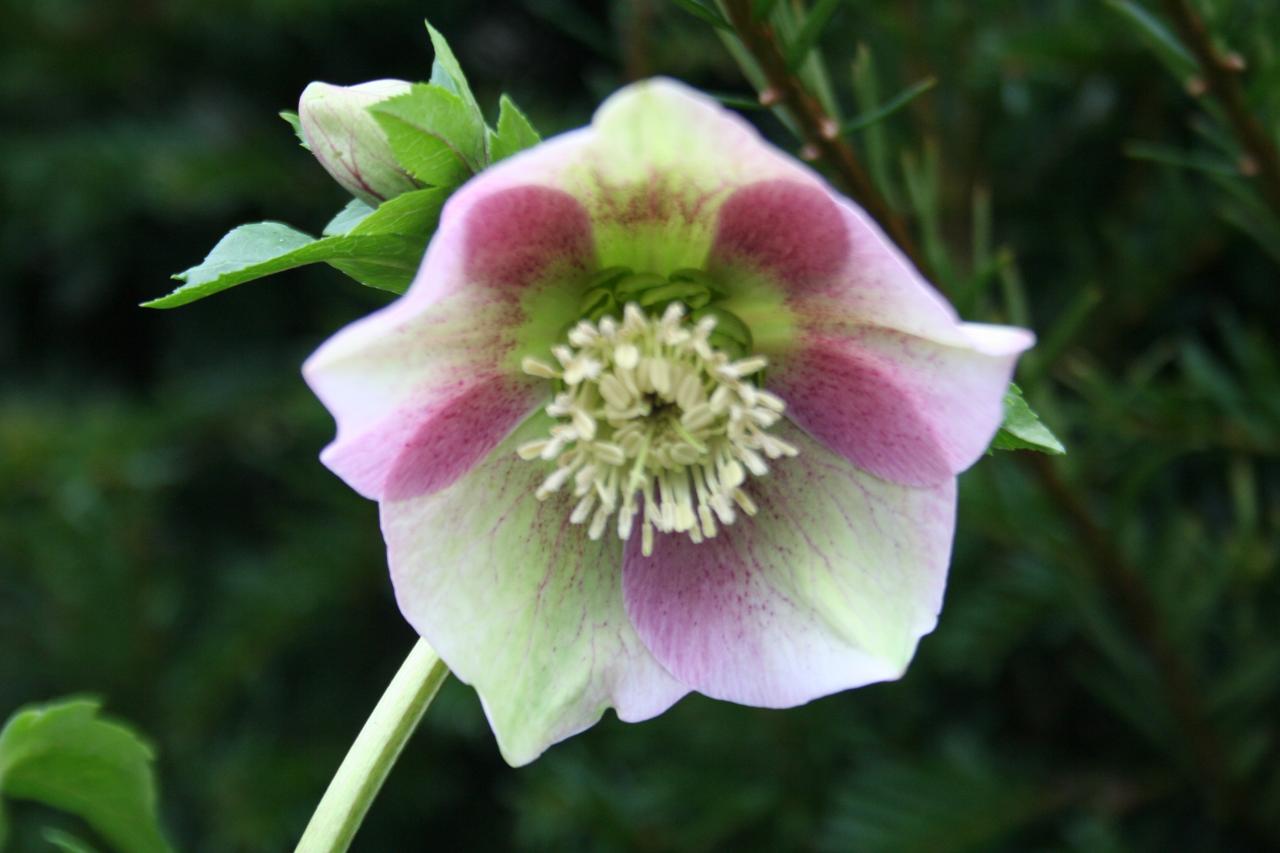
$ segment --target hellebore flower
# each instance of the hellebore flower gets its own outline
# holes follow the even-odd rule
[[[798,161],[770,146],[745,122],[682,84],[657,79],[627,87],[602,104],[591,126],[551,139],[480,174],[450,199],[412,287],[399,301],[338,333],[307,362],[305,376],[337,420],[338,434],[321,459],[358,492],[379,502],[394,586],[403,614],[462,680],[476,687],[506,759],[519,765],[596,722],[609,705],[628,722],[658,715],[688,691],[755,706],[790,707],[835,691],[899,677],[940,609],[954,526],[956,474],[980,458],[1001,421],[1002,399],[1018,355],[1034,340],[1026,330],[961,322],[865,214]]]
[[[412,85],[402,80],[384,79],[347,87],[315,82],[308,85],[300,97],[298,115],[302,134],[308,146],[325,170],[346,190],[367,203],[373,205],[417,188],[417,184],[398,164],[383,130],[368,110],[370,106],[410,91]]]

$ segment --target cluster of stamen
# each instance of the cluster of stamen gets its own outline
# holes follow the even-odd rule
[[[796,455],[796,447],[765,431],[781,418],[785,405],[779,397],[757,386],[752,378],[766,367],[766,359],[757,355],[734,360],[708,342],[718,319],[711,315],[690,323],[681,303],[671,303],[660,317],[647,316],[635,302],[625,306],[621,322],[607,315],[596,322],[584,319],[570,330],[567,343],[552,348],[556,364],[529,357],[521,366],[530,375],[556,380],[558,391],[546,410],[556,421],[547,438],[523,444],[518,451],[523,459],[555,461],[555,467],[535,493],[541,501],[569,486],[577,500],[569,520],[588,525],[589,538],[600,539],[615,512],[617,536],[628,540],[639,520],[644,554],[652,553],[655,532],[687,534],[695,543],[716,536],[719,525],[731,525],[739,512],[754,516],[757,507],[743,488],[748,475],[763,476],[768,470],[767,460]]]

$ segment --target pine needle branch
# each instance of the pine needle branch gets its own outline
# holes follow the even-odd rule
[[[1202,691],[1196,681],[1191,667],[1172,642],[1157,605],[1138,571],[1130,565],[1082,500],[1061,477],[1052,461],[1038,454],[1025,454],[1024,459],[1046,494],[1058,507],[1075,530],[1088,559],[1077,565],[1111,594],[1125,613],[1145,651],[1155,667],[1165,693],[1165,698],[1183,737],[1187,738],[1198,779],[1212,807],[1218,810],[1234,808],[1224,751],[1217,734],[1211,727],[1202,700]]]
[[[1188,0],[1164,0],[1164,7],[1183,44],[1195,56],[1208,89],[1220,103],[1239,143],[1248,158],[1247,172],[1255,170],[1263,193],[1272,207],[1280,216],[1280,152],[1275,141],[1249,107],[1240,78],[1243,65],[1239,57],[1219,52],[1204,21]]]

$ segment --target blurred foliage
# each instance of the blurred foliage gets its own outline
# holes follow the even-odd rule
[[[1094,0],[850,0],[820,4],[824,24],[787,30],[814,46],[795,60],[809,84],[849,127],[930,77],[937,85],[851,137],[882,191],[911,224],[938,279],[971,319],[1028,323],[1042,338],[1019,383],[1072,453],[1038,468],[1013,453],[986,460],[962,479],[961,521],[946,609],[906,678],[777,713],[689,698],[658,720],[632,727],[611,718],[518,772],[502,764],[473,693],[449,682],[370,815],[355,849],[756,850],[1260,850],[1280,839],[1280,542],[1280,402],[1275,243],[1213,103],[1193,96],[1130,16]],[[357,729],[413,641],[390,596],[374,507],[351,493],[315,461],[332,425],[296,372],[318,341],[385,298],[320,267],[295,271],[174,313],[136,309],[236,223],[275,217],[316,233],[345,199],[277,118],[309,80],[423,79],[431,68],[423,16],[447,33],[483,105],[509,91],[544,134],[585,123],[595,102],[627,79],[661,73],[747,100],[755,97],[714,27],[671,2],[316,0],[6,3],[0,41],[4,229],[0,231],[0,661],[0,715],[38,698],[89,691],[146,732],[157,749],[165,830],[181,850],[272,851],[290,847]],[[1203,0],[1217,42],[1247,57],[1248,102],[1274,134],[1280,111],[1280,13],[1268,0]],[[11,805],[14,850],[45,850],[91,831],[33,806]],[[753,110],[766,133],[796,149],[785,120]],[[1168,151],[1219,170],[1181,167]]]

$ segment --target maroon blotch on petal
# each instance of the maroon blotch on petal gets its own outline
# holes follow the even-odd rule
[[[538,186],[521,186],[500,191],[478,201],[468,210],[463,252],[467,280],[497,287],[521,287],[531,285],[550,269],[558,265],[580,269],[588,269],[594,254],[591,223],[587,211],[579,201],[564,191]]]
[[[850,251],[849,237],[839,208],[827,193],[817,187],[791,180],[774,180],[753,184],[740,189],[728,198],[721,209],[710,259],[711,266],[747,264],[761,269],[796,288],[817,284],[840,272],[847,263]]]
[[[888,480],[913,485],[932,485],[955,475],[944,444],[925,415],[928,402],[914,398],[909,388],[896,376],[894,366],[868,352],[818,345],[800,350],[780,363],[771,379],[772,389],[788,401],[788,416],[813,437],[862,468]]]
[[[536,396],[526,383],[498,376],[459,387],[458,393],[441,400],[427,410],[416,413],[417,427],[407,438],[388,475],[383,500],[402,500],[437,491],[446,487],[471,470],[524,419],[535,404]]]

